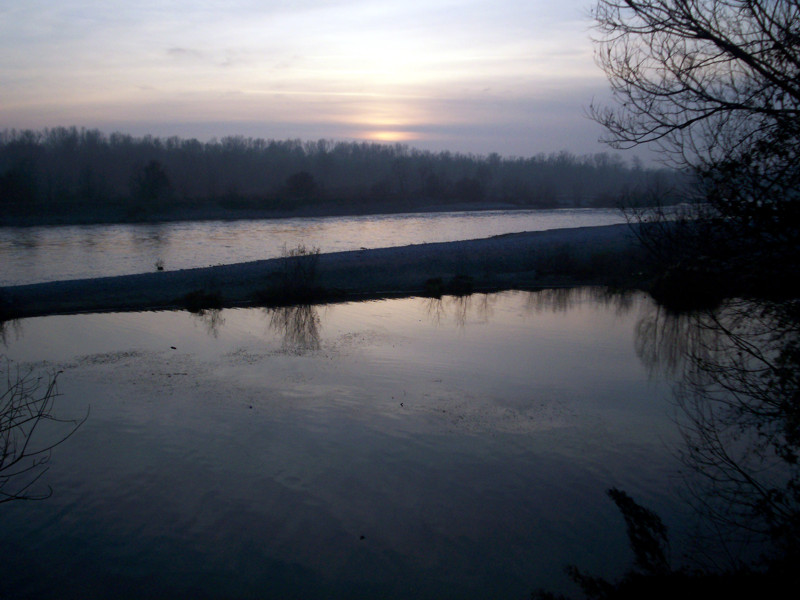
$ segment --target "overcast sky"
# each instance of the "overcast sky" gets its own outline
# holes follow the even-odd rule
[[[168,1],[0,0],[0,128],[36,128],[73,125],[139,134],[207,138],[238,134],[252,137],[400,141],[425,149],[524,156],[565,149],[580,154],[607,149],[596,142],[602,130],[585,116],[589,103],[607,96],[606,78],[593,61],[588,13],[593,0],[286,0]]]

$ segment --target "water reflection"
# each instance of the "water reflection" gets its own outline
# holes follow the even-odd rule
[[[196,312],[191,312],[192,318],[202,324],[209,335],[216,339],[219,338],[220,330],[225,323],[225,319],[222,314],[222,309],[213,308],[209,309],[202,309]]]
[[[800,527],[800,302],[735,301],[730,301],[718,309],[678,315],[654,307],[638,324],[636,350],[650,371],[661,369],[678,378],[674,394],[678,425],[685,443],[679,455],[687,470],[686,482],[691,501],[704,518],[704,529],[698,540],[704,553],[710,546],[724,546],[732,563],[748,560],[747,551],[755,542],[766,543],[774,550],[773,560],[792,561],[797,558]]]
[[[10,243],[14,247],[30,251],[36,250],[40,246],[39,231],[36,229],[32,229],[25,228],[18,230],[13,230]]]
[[[621,316],[628,313],[641,304],[642,293],[602,287],[580,287],[578,288],[558,288],[521,292],[523,299],[523,310],[527,313],[565,313],[587,303],[614,310],[615,315]],[[452,295],[436,297],[425,297],[424,302],[425,312],[429,320],[438,326],[445,323],[451,314],[457,327],[464,328],[468,322],[489,323],[494,313],[494,307],[502,295],[495,293],[484,294],[480,293],[463,295]]]
[[[495,294],[471,294],[467,295],[454,295],[435,297],[426,297],[423,302],[426,315],[431,322],[438,326],[446,322],[448,315],[452,314],[455,325],[459,328],[464,328],[469,320],[486,323],[491,319],[493,312],[493,307],[499,296]]]
[[[158,223],[143,225],[136,229],[131,229],[131,239],[134,247],[149,249],[152,248],[158,248],[169,244],[171,235],[171,229],[168,224]]]
[[[4,347],[7,347],[9,339],[10,332],[13,331],[15,340],[19,340],[22,336],[23,331],[21,321],[17,319],[12,319],[8,320],[0,320],[0,341]]]
[[[522,298],[522,310],[527,313],[563,313],[587,303],[613,309],[616,315],[623,315],[640,305],[641,293],[621,291],[598,287],[548,289],[533,291],[517,292]],[[322,325],[319,311],[320,305],[301,304],[288,306],[264,308],[269,321],[269,328],[282,337],[282,350],[294,354],[305,354],[319,349]],[[436,297],[423,297],[418,299],[429,322],[437,326],[445,326],[448,322],[463,330],[469,323],[489,323],[494,315],[495,307],[503,298],[503,293],[474,293],[461,295],[444,295]],[[217,339],[225,322],[222,309],[204,309],[192,314],[193,319],[201,323],[209,335]]]
[[[275,594],[308,588],[308,597],[523,597],[535,581],[545,585],[559,578],[565,561],[618,553],[619,543],[592,543],[585,531],[617,529],[613,514],[595,501],[609,481],[637,481],[652,496],[666,498],[662,475],[671,463],[654,439],[667,425],[652,407],[662,398],[663,387],[654,390],[631,348],[632,319],[620,320],[588,301],[572,315],[529,315],[530,297],[549,293],[508,292],[441,299],[447,326],[435,327],[423,313],[427,299],[415,298],[337,305],[331,309],[310,306],[214,311],[78,315],[25,320],[25,343],[11,347],[16,359],[64,365],[66,398],[100,398],[85,429],[58,454],[59,464],[47,477],[59,493],[48,502],[0,513],[0,528],[21,547],[0,570],[11,594],[34,596],[64,588],[64,573],[106,572],[110,578],[130,577],[130,597],[141,596],[154,577],[181,596],[197,584],[219,597],[257,596],[278,581],[286,582]],[[363,581],[365,565],[370,571],[370,590],[352,594],[352,581]],[[104,571],[109,553],[119,550],[121,558]],[[558,292],[552,306],[563,306],[568,295]],[[578,290],[571,297],[584,299],[597,292]],[[48,579],[47,564],[63,565]],[[409,587],[396,590],[400,571]],[[232,554],[253,559],[230,562]],[[180,565],[164,574],[163,564]],[[281,345],[288,356],[274,356]]]
[[[102,247],[107,244],[110,232],[106,229],[101,227],[94,227],[92,228],[87,228],[84,236],[82,240],[82,244],[89,251]]]
[[[625,315],[638,306],[637,300],[643,295],[639,292],[602,287],[579,287],[577,288],[556,288],[525,292],[523,308],[527,313],[565,313],[587,303],[613,309],[616,315]],[[453,314],[457,326],[464,327],[471,313],[478,322],[487,322],[491,319],[498,294],[472,294],[463,296],[445,296],[441,298],[426,298],[426,311],[433,322],[439,323],[449,314]]]
[[[299,356],[320,350],[320,335],[321,319],[317,308],[313,305],[303,304],[302,305],[288,306],[264,309],[269,318],[269,325],[272,330],[282,336],[282,351]]]
[[[564,312],[585,302],[591,302],[606,307],[612,307],[618,315],[628,313],[636,304],[637,294],[601,288],[544,289],[534,292],[523,292],[524,300],[523,309],[527,312]],[[292,354],[303,355],[320,349],[321,322],[317,305],[298,305],[264,309],[269,318],[270,329],[282,336],[282,350]],[[489,323],[494,313],[494,307],[501,298],[502,294],[473,293],[471,294],[421,298],[423,309],[429,321],[438,326],[444,325],[450,318],[457,328],[462,329],[469,323]],[[219,325],[225,324],[220,316]]]
[[[685,363],[687,358],[692,355],[692,348],[697,345],[695,339],[703,329],[694,326],[694,317],[690,315],[676,315],[657,305],[653,305],[648,312],[637,322],[636,329],[635,347],[637,355],[652,374],[662,372],[671,376],[675,375]]]
[[[577,307],[584,303],[589,302],[608,308],[613,308],[618,315],[626,314],[637,305],[636,300],[641,298],[642,293],[603,287],[583,287],[579,288],[561,288],[545,289],[530,293],[526,297],[526,311],[534,312],[564,313]]]

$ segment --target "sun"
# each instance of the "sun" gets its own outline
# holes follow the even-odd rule
[[[385,142],[404,142],[417,138],[413,133],[407,131],[385,130],[380,130],[378,131],[374,131],[366,132],[363,137],[370,140]]]

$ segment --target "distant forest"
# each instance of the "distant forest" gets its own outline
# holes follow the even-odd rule
[[[422,151],[400,144],[331,141],[269,140],[237,136],[202,142],[195,139],[142,137],[70,127],[34,131],[6,130],[0,133],[0,223],[33,222],[141,220],[198,213],[218,216],[224,213],[255,214],[271,211],[290,213],[377,213],[435,206],[443,209],[493,204],[531,208],[578,207],[608,207],[652,201],[654,189],[669,203],[669,191],[678,188],[682,176],[666,169],[644,168],[636,159],[630,166],[618,157],[604,153],[578,156],[565,152],[523,158]]]

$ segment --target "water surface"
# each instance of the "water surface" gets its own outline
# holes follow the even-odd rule
[[[623,521],[603,492],[615,485],[657,511],[680,533],[684,506],[675,498],[673,446],[677,436],[670,418],[669,381],[651,376],[636,354],[637,323],[654,308],[643,295],[611,300],[592,290],[573,292],[512,292],[437,300],[418,298],[266,310],[253,308],[204,313],[168,312],[59,316],[23,320],[4,329],[4,354],[40,372],[60,369],[58,415],[89,417],[73,437],[56,449],[42,482],[55,490],[50,500],[0,506],[0,532],[7,555],[0,568],[5,590],[21,597],[119,597],[526,598],[536,586],[572,592],[562,570],[568,562],[611,578],[630,566]]]
[[[253,220],[249,221],[208,221],[153,224],[98,225],[19,228],[0,228],[0,286],[155,271],[157,262],[169,270],[251,261],[280,256],[283,248],[304,244],[326,252],[472,239],[515,232],[624,223],[623,215],[616,209],[559,209],[554,210],[492,211]]]

